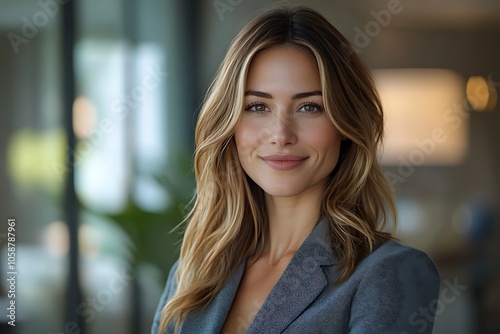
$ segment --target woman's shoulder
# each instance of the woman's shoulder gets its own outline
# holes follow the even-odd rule
[[[439,276],[438,270],[435,264],[429,255],[425,252],[416,248],[406,245],[394,240],[387,240],[376,245],[373,250],[359,265],[358,269],[365,270],[377,270],[393,268],[402,268],[407,269],[412,268],[416,270],[423,270],[429,274],[435,276]]]
[[[440,276],[436,265],[429,255],[425,252],[416,248],[406,245],[394,240],[387,240],[376,245],[371,253],[360,262],[354,274],[356,281],[363,280],[367,278],[371,280],[378,278],[383,279],[391,279],[396,280],[402,283],[409,282],[417,283],[421,282],[421,284],[434,289],[439,288],[440,282]]]

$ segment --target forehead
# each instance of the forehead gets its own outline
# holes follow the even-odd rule
[[[247,75],[246,88],[253,90],[275,90],[279,89],[284,90],[298,90],[302,89],[313,90],[321,90],[321,82],[318,67],[315,59],[305,51],[295,46],[275,46],[258,52],[251,61]]]

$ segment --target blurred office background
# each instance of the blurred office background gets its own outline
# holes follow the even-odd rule
[[[438,304],[434,333],[500,333],[500,233],[497,225],[500,218],[500,105],[497,100],[500,86],[500,2],[495,0],[258,1],[242,0],[110,0],[106,1],[86,0],[0,0],[0,155],[1,268],[0,303],[4,313],[8,300],[6,235],[8,218],[16,218],[17,256],[16,333],[147,333],[170,266],[178,255],[180,233],[169,233],[185,215],[194,186],[191,164],[194,122],[203,94],[235,34],[252,16],[277,5],[308,5],[324,14],[351,42],[357,52],[373,72],[387,111],[387,139],[382,161],[397,198],[399,213],[399,236],[404,243],[426,250],[440,268],[443,294]],[[417,315],[415,329],[422,329],[426,324],[425,315]],[[12,331],[3,315],[0,319],[1,333]]]

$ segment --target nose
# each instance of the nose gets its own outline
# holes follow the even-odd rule
[[[271,123],[269,127],[270,134],[269,135],[269,142],[274,145],[283,146],[294,144],[297,140],[294,121],[292,116],[287,113],[276,113],[271,119]]]

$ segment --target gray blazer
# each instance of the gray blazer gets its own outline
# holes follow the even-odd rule
[[[434,318],[439,296],[440,280],[435,264],[424,252],[400,244],[394,241],[388,241],[380,245],[360,263],[351,277],[341,285],[333,285],[338,275],[335,269],[337,261],[329,246],[329,236],[328,223],[322,219],[297,251],[284,272],[252,320],[253,314],[249,315],[249,319],[240,319],[249,325],[246,334],[267,334],[282,333],[293,334],[346,333],[354,334],[387,333],[401,334],[418,333],[432,333]],[[230,309],[245,268],[245,262],[242,262],[221,291],[203,311],[191,312],[180,327],[180,334],[207,334],[220,333],[226,317]],[[162,308],[175,292],[176,287],[175,276],[177,262],[171,269],[165,290],[162,295],[155,315],[151,333],[157,334]],[[171,325],[164,333],[174,333]]]

